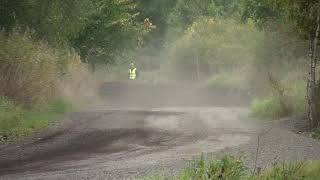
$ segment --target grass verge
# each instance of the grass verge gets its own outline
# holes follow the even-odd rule
[[[311,134],[313,138],[318,139],[320,140],[320,128],[317,128],[313,130]]]
[[[260,119],[278,119],[285,116],[285,115],[280,104],[279,100],[275,98],[271,97],[263,100],[257,99],[256,99],[253,101],[250,108],[251,110],[250,114],[254,117]]]
[[[281,98],[285,100],[281,106],[280,99],[279,95],[274,95],[277,93],[274,93],[270,96],[264,99],[255,99],[252,103],[250,108],[251,110],[251,115],[256,118],[261,119],[270,119],[275,120],[283,117],[294,116],[303,116],[305,112],[306,99],[305,96],[306,92],[304,83],[300,81],[294,82],[294,81],[289,85],[285,85],[284,92]]]
[[[318,161],[303,163],[285,163],[274,165],[270,168],[258,173],[256,172],[252,172],[249,168],[245,167],[242,159],[237,159],[231,156],[226,156],[220,159],[213,159],[205,160],[202,155],[201,158],[191,161],[188,167],[184,169],[177,175],[173,175],[171,176],[164,173],[158,173],[147,176],[141,179],[146,180],[220,180],[285,180],[317,180],[320,176],[320,162]]]
[[[10,142],[32,134],[33,133],[46,128],[55,120],[61,118],[65,113],[73,111],[76,108],[70,103],[60,99],[56,99],[51,101],[44,107],[40,109],[34,110],[28,110],[18,105],[16,105],[10,101],[4,98],[0,98],[0,142]]]

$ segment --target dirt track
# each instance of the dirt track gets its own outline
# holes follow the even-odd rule
[[[247,103],[245,98],[238,96],[231,97],[221,92],[212,96],[212,92],[200,90],[177,87],[158,88],[134,85],[130,86],[119,84],[107,84],[101,90],[103,97],[107,103],[70,115],[47,132],[22,143],[5,147],[0,150],[0,179],[133,179],[152,171],[164,169],[169,171],[181,168],[185,162],[184,161],[202,153],[211,153],[218,152],[227,148],[236,149],[251,142],[257,134],[265,130],[266,126],[258,125],[249,120],[247,109],[240,107]]]

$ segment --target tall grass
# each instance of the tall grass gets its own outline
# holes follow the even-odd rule
[[[0,136],[8,136],[15,130],[11,129],[16,126],[19,126],[23,117],[24,113],[22,108],[13,104],[12,102],[3,97],[0,97]]]
[[[226,156],[221,159],[215,160],[211,159],[213,160],[206,161],[202,155],[201,158],[197,160],[191,162],[189,166],[181,172],[178,179],[184,180],[193,179],[230,179],[230,180],[234,179],[234,180],[238,179],[243,176],[244,176],[248,173],[248,169],[244,166],[242,161],[240,159],[238,160],[235,159],[231,156]]]
[[[8,97],[10,99],[16,102],[22,103],[26,106],[30,106],[35,102],[43,102],[54,96],[55,92],[55,88],[60,71],[58,61],[59,63],[59,57],[55,54],[54,50],[50,48],[43,42],[36,42],[31,39],[29,33],[23,33],[15,32],[8,36],[5,35],[4,32],[0,32],[0,39],[2,43],[0,45],[0,88],[0,96]]]
[[[316,130],[315,128],[311,134],[313,138],[318,139],[320,140],[320,128],[316,128]]]
[[[51,123],[55,120],[59,118],[65,113],[70,112],[74,110],[74,106],[69,102],[59,99],[50,100],[48,104],[40,109],[34,110],[26,109],[18,105],[13,104],[12,102],[2,97],[0,99],[0,141],[12,141],[32,134],[32,133],[48,127]]]
[[[148,180],[318,180],[320,176],[320,162],[292,163],[284,163],[276,165],[276,164],[260,173],[254,172],[246,167],[241,159],[237,159],[231,156],[226,156],[220,159],[213,159],[207,160],[202,157],[199,159],[193,160],[188,167],[184,169],[177,175],[170,175],[162,173],[153,174],[144,178]]]
[[[279,100],[274,97],[269,97],[269,98],[261,100],[260,99],[256,99],[252,102],[251,107],[251,115],[254,117],[261,119],[278,119],[287,115],[283,110],[279,101]]]
[[[10,140],[29,135],[33,132],[47,127],[53,120],[58,118],[63,114],[73,109],[69,102],[85,98],[92,100],[93,94],[97,84],[94,79],[80,59],[78,55],[70,49],[66,47],[55,47],[49,46],[45,41],[33,40],[31,32],[20,32],[17,28],[10,35],[0,31],[0,92],[0,140],[6,139]]]
[[[79,91],[80,83],[88,85],[92,78],[85,65],[81,62],[80,57],[69,48],[64,46],[60,47],[54,47],[50,46],[45,42],[32,39],[32,33],[26,32],[20,32],[16,29],[12,34],[8,35],[3,32],[0,32],[0,39],[2,43],[0,45],[0,96],[6,97],[14,102],[30,107],[37,104],[45,103],[60,94],[59,89],[61,84],[64,83],[64,88],[70,88],[65,85],[65,81],[76,90]]]
[[[261,119],[277,119],[288,116],[303,116],[305,111],[306,100],[305,96],[306,96],[305,82],[298,80],[292,80],[284,84],[284,91],[282,99],[285,100],[282,105],[278,94],[274,93],[267,97],[263,99],[257,99],[252,102],[251,107],[251,116]]]

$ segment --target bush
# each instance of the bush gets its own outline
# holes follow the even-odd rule
[[[168,51],[168,58],[170,61],[168,64],[168,69],[170,69],[179,80],[205,80],[213,74],[230,72],[235,69],[238,69],[251,63],[255,59],[254,54],[252,51],[258,44],[264,35],[264,33],[257,31],[251,22],[249,22],[242,24],[229,19],[223,19],[223,20],[207,18],[204,17],[195,22],[187,29],[182,37],[172,43]]]
[[[305,99],[306,90],[306,86],[303,81],[295,80],[290,80],[289,83],[284,84],[284,93],[282,94],[282,98],[284,102],[285,106],[281,105],[278,95],[274,95],[263,100],[257,100],[259,99],[254,100],[251,106],[251,115],[258,118],[263,119],[276,119],[287,116],[303,116],[305,112],[306,98]],[[275,94],[277,93],[272,93]]]
[[[52,121],[58,118],[65,113],[73,110],[74,108],[71,103],[63,100],[58,99],[50,101],[45,107],[40,110],[33,110],[25,109],[4,98],[0,98],[0,141],[11,141],[31,134],[36,131],[40,130],[44,128],[47,128]]]
[[[312,134],[311,132],[312,137],[316,139],[320,139],[320,128],[316,128],[318,129],[313,130]]]
[[[320,176],[320,162],[300,163],[302,162],[292,163],[286,163],[275,165],[259,174],[254,173],[245,167],[241,159],[237,159],[231,156],[226,156],[221,159],[215,160],[211,160],[207,161],[202,157],[198,160],[192,161],[190,166],[182,171],[179,176],[167,176],[162,174],[157,173],[156,175],[148,176],[147,180],[162,180],[166,179],[179,180],[214,180],[218,179],[227,180],[317,180]]]
[[[9,136],[10,136],[11,132],[12,132],[12,128],[20,125],[23,118],[24,113],[21,107],[17,106],[16,107],[13,103],[2,97],[0,97],[0,136],[2,136],[2,138]],[[1,137],[0,139],[1,141]]]
[[[201,158],[192,162],[191,163],[189,167],[182,171],[180,175],[179,179],[230,179],[230,180],[234,179],[234,180],[238,179],[243,176],[245,176],[248,172],[243,163],[241,159],[235,159],[234,157],[230,156],[226,156],[219,160],[216,160],[206,161],[202,155]]]
[[[0,66],[0,127],[0,139],[14,139],[29,135],[33,132],[47,127],[51,121],[60,117],[60,115],[72,110],[73,106],[69,103],[61,98],[74,102],[74,100],[87,99],[92,101],[97,85],[87,68],[81,61],[79,56],[68,48],[63,47],[53,47],[49,46],[44,42],[32,39],[32,33],[22,33],[15,29],[10,35],[0,31]]]
[[[303,116],[305,114],[306,100],[306,83],[303,81],[288,81],[291,83],[286,86],[288,86],[288,90],[287,94],[288,98],[288,103],[291,109],[292,113],[291,115],[299,116]]]
[[[251,105],[251,115],[254,117],[261,119],[275,119],[280,118],[286,116],[285,112],[284,112],[280,103],[278,99],[272,97],[264,100],[255,99]]]
[[[19,33],[17,30],[8,36],[4,32],[0,32],[0,41],[2,42],[0,45],[0,91],[0,96],[6,97],[13,101],[29,107],[38,103],[44,103],[49,99],[56,95],[56,87],[63,74],[66,73],[68,65],[72,59],[72,54],[67,50],[51,48],[45,42],[35,41],[31,38],[31,33]]]
[[[277,165],[275,165],[271,168],[263,172],[259,175],[257,175],[252,179],[261,180],[289,180],[317,180],[320,176],[320,164],[319,162],[307,163],[298,162],[296,163],[285,163]]]

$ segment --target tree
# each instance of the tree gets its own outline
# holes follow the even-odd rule
[[[175,5],[177,0],[160,0],[162,1],[156,0],[136,0],[137,4],[137,11],[139,12],[138,19],[140,21],[144,21],[144,19],[148,18],[156,27],[149,35],[145,37],[146,41],[149,42],[148,45],[154,46],[158,48],[162,46],[168,27],[167,19],[172,10]]]
[[[309,119],[310,128],[320,127],[320,80],[318,66],[318,54],[317,49],[319,37],[319,27],[320,5],[320,1],[316,0],[300,1],[296,1],[288,0],[284,1],[280,0],[245,0],[244,3],[245,10],[243,15],[244,19],[249,17],[254,19],[262,28],[266,28],[272,24],[270,21],[275,19],[282,23],[289,24],[298,35],[300,36],[301,40],[306,40],[310,42],[310,66],[308,74],[307,98],[308,102],[307,114]]]
[[[35,31],[34,36],[40,39],[44,39],[52,43],[63,42],[67,42],[76,36],[81,30],[86,22],[86,17],[88,16],[88,12],[84,9],[88,4],[89,1],[83,0],[75,1],[77,0],[59,0],[51,1],[31,0],[15,1],[17,0],[9,1],[5,0],[5,2],[1,4],[1,9],[5,11],[4,15],[1,16],[1,22],[0,26],[8,32],[10,32],[13,28],[18,27],[24,30],[31,29]]]
[[[241,7],[239,1],[229,0],[178,0],[172,12],[168,18],[169,23],[171,27],[170,29],[171,31],[172,37],[178,36],[182,34],[184,30],[186,30],[190,26],[196,21],[204,17],[216,18],[231,18],[229,17],[236,18],[240,17]]]
[[[115,55],[116,56],[122,55],[123,51],[127,49],[133,49],[139,46],[141,42],[141,36],[148,31],[143,28],[143,22],[135,21],[138,14],[135,9],[136,5],[135,3],[129,1],[107,0],[92,0],[91,14],[88,18],[85,28],[79,33],[78,37],[73,40],[74,46],[80,52],[81,56],[87,60],[92,65],[93,71],[95,68],[95,64],[100,63],[110,64],[114,62]]]
[[[96,63],[101,63],[109,64],[114,62],[116,56],[123,56],[124,51],[133,50],[142,45],[144,40],[142,36],[149,32],[152,27],[144,28],[143,23],[138,17],[137,3],[129,0],[55,0],[51,1],[33,0],[25,0],[21,1],[13,0],[4,0],[0,7],[2,16],[0,18],[1,28],[6,30],[9,34],[13,29],[18,28],[22,31],[33,31],[32,37],[39,39],[44,39],[54,46],[58,46],[65,44],[74,48],[81,54],[82,59],[92,65],[93,71]]]
[[[252,22],[250,22],[243,24],[231,19],[217,20],[210,18],[202,18],[192,24],[185,32],[183,36],[173,43],[170,49],[171,64],[176,70],[178,76],[183,80],[188,80],[202,81],[215,74],[230,73],[234,70],[244,66],[252,62],[254,58],[252,51],[258,44],[263,37],[263,33],[256,31]]]

